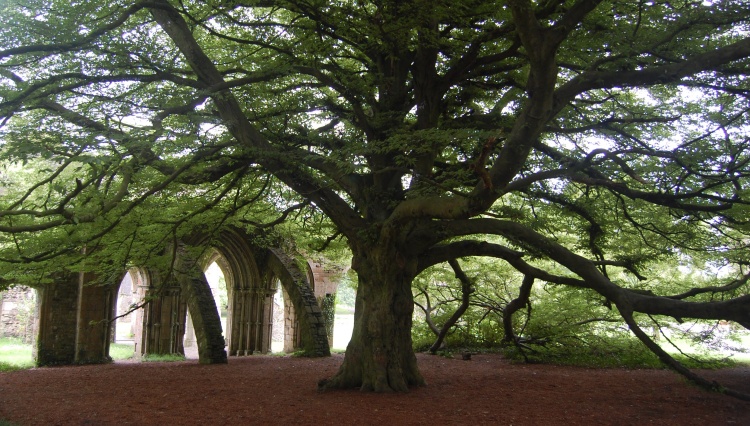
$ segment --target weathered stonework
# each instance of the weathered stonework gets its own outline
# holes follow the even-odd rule
[[[308,324],[321,324],[319,308],[310,288],[310,283],[294,262],[279,249],[260,248],[254,245],[251,237],[240,230],[225,230],[212,253],[203,261],[204,267],[216,260],[224,274],[228,290],[228,313],[226,335],[228,354],[232,356],[243,356],[259,353],[268,353],[271,349],[274,304],[272,299],[280,284],[283,293],[284,303],[284,351],[289,352],[300,350],[313,356],[322,356],[330,354],[329,343],[319,347],[309,343],[318,337],[304,336],[312,332],[318,333],[317,329],[301,328],[300,322]],[[303,307],[307,305],[315,306],[318,312],[312,313]],[[307,287],[308,293],[303,294],[299,289],[300,285]],[[306,301],[301,302],[305,297],[309,297]],[[285,257],[280,261],[279,256]]]
[[[177,248],[176,259],[175,276],[191,316],[195,332],[200,364],[208,364],[227,363],[227,356],[220,318],[211,289],[206,279],[203,269],[196,260],[192,258],[186,248],[182,245]],[[184,354],[182,339],[184,335],[184,327],[173,327],[174,332],[179,334],[179,344]],[[185,314],[178,317],[184,320]]]
[[[301,349],[307,356],[330,356],[330,348],[326,331],[326,323],[307,277],[297,266],[293,259],[279,249],[269,248],[270,255],[268,261],[269,270],[275,274],[281,282],[294,306],[299,327],[299,332]]]
[[[34,356],[38,365],[43,366],[63,364],[73,364],[75,360],[77,327],[77,311],[79,299],[79,274],[70,274],[65,276],[60,276],[51,284],[45,286],[40,289],[38,302],[39,334],[34,346]]]
[[[110,285],[103,285],[93,284],[96,278],[88,272],[79,274],[76,328],[75,363],[82,364],[109,362],[110,327],[116,296],[116,288]]]
[[[284,295],[284,350],[300,351],[309,356],[330,356],[329,336],[331,329],[321,309],[308,276],[314,278],[314,274],[305,274],[292,259],[280,249],[255,247],[244,232],[230,229],[221,235],[220,241],[211,243],[214,249],[198,263],[184,246],[177,247],[174,270],[159,274],[135,268],[130,270],[133,299],[129,303],[144,304],[136,312],[132,327],[137,355],[158,354],[184,354],[183,342],[188,310],[195,333],[200,363],[227,363],[226,344],[232,357],[271,352],[274,303],[272,298],[280,285]],[[108,285],[95,285],[95,276],[85,273],[64,275],[40,290],[38,302],[38,328],[35,355],[39,365],[107,362],[110,343],[114,334],[113,325],[117,311],[117,295],[120,283]],[[228,295],[226,340],[222,335],[221,322],[214,298],[203,271],[213,260],[218,263],[226,280]],[[321,297],[331,299],[331,283],[317,286],[323,292]],[[192,243],[207,244],[197,237]]]
[[[307,273],[309,282],[313,285],[313,290],[326,322],[326,330],[329,346],[332,346],[333,342],[336,291],[338,290],[338,284],[343,271],[324,266],[321,262],[307,261],[308,269]]]
[[[148,303],[142,308],[140,339],[136,340],[141,343],[135,348],[139,356],[174,354],[184,355],[183,338],[185,329],[186,303],[182,298],[180,285],[173,281],[165,283],[157,283],[146,288],[144,296]]]

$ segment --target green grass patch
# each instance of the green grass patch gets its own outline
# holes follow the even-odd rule
[[[31,368],[35,365],[32,355],[32,347],[28,344],[24,344],[21,340],[13,338],[0,338],[0,371],[12,371]]]
[[[5,372],[31,368],[36,366],[32,356],[32,348],[30,344],[24,344],[21,340],[13,338],[0,338],[0,371]],[[113,360],[121,360],[133,358],[134,353],[133,344],[124,344],[112,343],[110,346],[110,355]]]
[[[113,360],[124,360],[132,358],[134,355],[134,349],[133,344],[127,344],[111,343],[109,352],[110,356]]]
[[[151,355],[146,355],[142,357],[142,362],[173,362],[184,361],[185,359],[184,355],[176,354],[149,354]]]

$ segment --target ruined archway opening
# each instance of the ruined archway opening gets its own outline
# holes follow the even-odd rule
[[[204,272],[207,281],[211,290],[221,321],[222,334],[225,338],[225,344],[228,330],[227,320],[229,315],[229,297],[225,272],[221,264],[226,264],[225,260],[222,256],[217,254],[215,259],[206,268]],[[186,359],[198,359],[198,349],[195,331],[192,320],[188,311],[185,333],[183,342]]]
[[[112,341],[115,343],[128,343],[132,344],[135,340],[135,314],[133,308],[137,301],[133,276],[129,270],[123,277],[118,287],[116,303],[115,321],[112,324],[111,333],[112,331]]]
[[[0,290],[0,339],[6,339],[4,345],[21,348],[13,352],[14,362],[18,365],[33,365],[32,347],[35,341],[39,325],[39,318],[37,305],[39,298],[37,289],[24,286],[17,286],[4,290]],[[23,353],[28,353],[28,358],[21,357]],[[1,355],[0,361],[4,361]]]
[[[301,345],[300,326],[295,310],[293,301],[282,284],[281,280],[277,277],[273,277],[269,288],[273,292],[272,301],[270,304],[271,309],[268,316],[268,334],[270,342],[270,352],[275,353],[291,353],[300,349]]]
[[[109,356],[114,359],[123,359],[132,357],[137,353],[142,341],[143,302],[149,285],[146,273],[138,268],[130,268],[117,286],[114,301],[114,315],[110,327],[110,341],[114,344],[109,347]]]
[[[337,292],[334,296],[336,300],[334,310],[335,308],[333,332],[333,336],[331,348],[338,351],[344,351],[351,340],[354,322],[354,309],[356,294],[355,288],[349,283],[345,281],[337,288]]]
[[[289,298],[284,296],[284,291],[282,286],[280,280],[276,279],[274,285],[276,289],[273,297],[272,312],[271,335],[271,353],[280,353],[284,352],[285,320],[285,302]]]

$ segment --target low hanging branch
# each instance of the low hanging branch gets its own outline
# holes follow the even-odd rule
[[[505,335],[504,340],[511,342],[518,343],[518,336],[515,335],[513,328],[513,314],[525,306],[530,306],[530,294],[534,281],[534,277],[529,275],[525,275],[521,286],[519,296],[508,303],[503,311],[503,324]]]
[[[514,343],[523,356],[525,361],[528,362],[528,360],[518,337],[513,330],[513,314],[525,306],[531,308],[530,301],[530,294],[534,281],[534,277],[530,275],[525,275],[520,288],[519,296],[508,303],[503,311],[503,324],[505,336],[504,340]]]
[[[666,297],[671,299],[680,300],[694,296],[707,293],[713,294],[727,292],[738,289],[750,281],[750,273],[747,273],[738,279],[734,280],[723,286],[717,286],[698,288],[693,288],[683,293],[676,295]]]
[[[417,288],[425,299],[425,304],[423,305],[415,300],[414,303],[417,306],[422,310],[425,315],[425,320],[429,328],[436,336],[440,334],[440,329],[436,325],[432,319],[431,313],[435,310],[435,308],[441,305],[443,303],[439,303],[435,306],[432,305],[429,294],[424,288],[418,287]]]
[[[430,352],[434,354],[441,346],[446,335],[468,308],[470,303],[470,296],[475,290],[472,285],[471,281],[461,268],[457,260],[452,258],[448,262],[453,269],[456,277],[461,283],[462,300],[458,308],[454,313],[442,326],[436,340],[429,349]]]
[[[633,318],[632,311],[618,305],[618,309],[622,317],[628,325],[637,338],[666,365],[692,382],[707,390],[720,392],[733,397],[750,402],[750,394],[723,387],[717,382],[712,382],[694,373],[672,357],[657,344],[641,329]]]

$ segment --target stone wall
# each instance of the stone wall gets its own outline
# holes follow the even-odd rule
[[[194,260],[191,253],[181,246],[177,251],[175,268],[168,274],[133,268],[125,280],[105,286],[97,285],[96,277],[88,273],[59,274],[53,277],[53,282],[40,289],[36,306],[38,321],[34,351],[38,365],[85,364],[109,361],[109,345],[115,333],[110,325],[117,313],[134,301],[148,300],[144,307],[136,310],[132,328],[136,355],[184,353],[183,340],[187,310],[190,311],[201,363],[227,363],[227,354],[218,310],[201,262]],[[227,332],[230,354],[236,356],[270,352],[272,339],[273,313],[280,313],[283,319],[284,349],[288,351],[300,351],[309,356],[330,356],[330,331],[307,274],[294,259],[279,249],[253,247],[248,236],[239,232],[227,234],[205,261],[216,259],[223,272],[229,292]],[[317,265],[319,284],[316,288],[330,311],[336,282],[329,278],[334,275]],[[284,306],[274,307],[273,295],[279,286],[284,290]],[[117,302],[117,292],[131,295],[130,303],[123,298]]]
[[[338,285],[343,271],[323,264],[319,262],[308,261],[308,273],[310,282],[313,283],[315,296],[319,302],[328,295],[335,295],[337,291]]]
[[[333,339],[335,316],[335,306],[336,294],[343,271],[316,261],[308,261],[308,279],[313,285],[313,290],[317,301],[321,309],[322,314],[326,322],[326,330],[329,346],[333,346]]]
[[[282,250],[274,248],[268,248],[269,255],[266,264],[270,272],[279,279],[285,292],[285,300],[290,300],[289,312],[285,314],[296,319],[289,324],[291,328],[284,331],[288,339],[299,340],[298,348],[307,356],[330,356],[330,349],[326,327],[326,322],[317,300],[308,280],[308,274],[300,270],[295,261]]]

